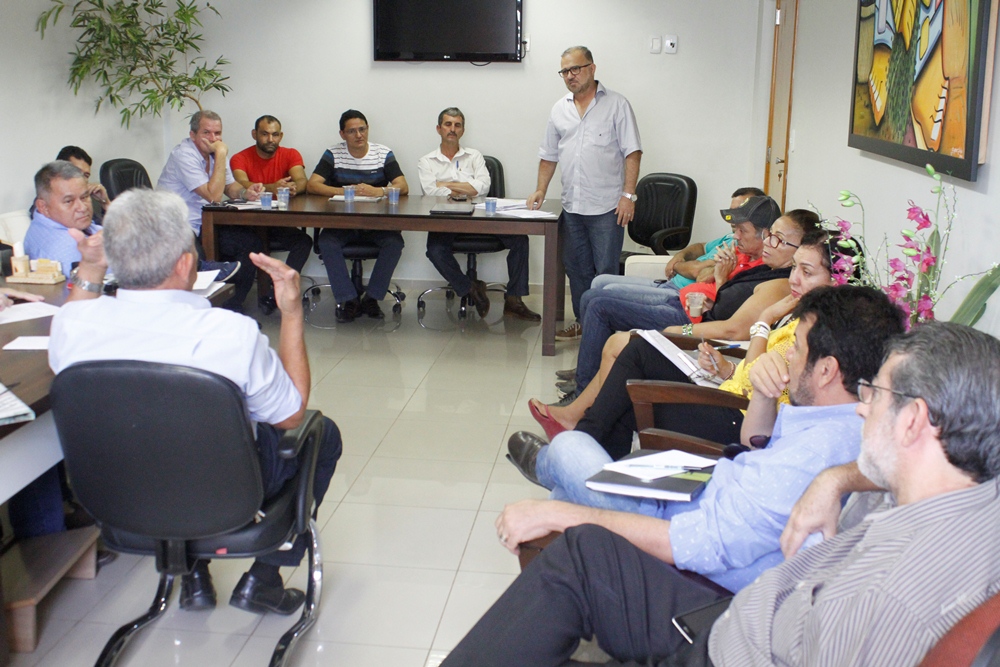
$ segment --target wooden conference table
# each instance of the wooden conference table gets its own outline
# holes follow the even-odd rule
[[[555,355],[555,322],[563,318],[565,297],[565,274],[559,250],[558,218],[538,219],[522,219],[503,215],[487,216],[483,210],[477,210],[470,216],[447,216],[431,215],[430,210],[435,204],[448,201],[445,197],[421,196],[402,196],[398,206],[390,206],[387,201],[346,203],[329,201],[327,197],[316,195],[300,195],[291,199],[288,210],[204,210],[202,221],[202,243],[207,259],[217,259],[215,236],[217,225],[275,226],[424,231],[499,234],[523,234],[544,236],[543,302],[542,325],[543,356]],[[558,215],[561,210],[558,200],[548,200],[541,209]]]

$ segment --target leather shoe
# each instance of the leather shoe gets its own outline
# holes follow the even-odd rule
[[[295,612],[303,603],[305,599],[305,592],[294,588],[285,588],[281,585],[268,585],[248,572],[245,572],[233,592],[230,601],[230,605],[253,613],[263,614],[269,611],[284,615],[289,615]]]
[[[180,599],[180,607],[185,610],[209,610],[215,608],[217,599],[216,594],[207,565],[198,563],[191,573],[182,576]]]
[[[542,486],[536,475],[536,463],[538,454],[542,447],[549,444],[531,432],[519,431],[512,435],[508,442],[508,453],[506,457],[527,480],[537,485]]]
[[[267,316],[271,315],[278,307],[276,300],[274,296],[266,296],[258,300],[258,308],[262,315]]]
[[[338,323],[348,323],[353,321],[362,314],[361,302],[359,298],[354,298],[336,306],[335,316]]]
[[[529,321],[537,322],[541,320],[540,314],[530,310],[523,301],[520,296],[512,296],[508,295],[505,299],[504,310],[504,315],[510,315],[516,318]]]
[[[490,309],[490,301],[488,296],[486,283],[480,280],[471,281],[472,283],[467,297],[474,305],[480,318],[485,318]]]

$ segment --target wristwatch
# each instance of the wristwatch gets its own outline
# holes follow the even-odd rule
[[[632,194],[624,192],[623,192],[621,196],[628,199],[634,203],[637,202],[638,198],[636,194]]]
[[[71,271],[69,278],[69,282],[74,285],[85,291],[97,294],[102,294],[104,286],[102,282],[95,283],[79,277],[79,268],[76,268]]]

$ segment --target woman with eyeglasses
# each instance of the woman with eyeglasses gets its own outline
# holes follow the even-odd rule
[[[797,237],[788,284],[788,294],[764,308],[752,326],[747,328],[750,343],[745,360],[737,363],[726,358],[705,342],[699,348],[699,363],[704,370],[724,380],[719,389],[748,396],[752,390],[749,380],[749,369],[757,358],[766,351],[777,350],[784,355],[793,342],[796,321],[789,321],[789,317],[802,295],[818,287],[836,284],[832,274],[831,244],[835,246],[837,238],[832,239],[824,229],[813,229]],[[553,416],[566,417],[569,424],[558,423],[558,430],[548,433],[550,438],[559,432],[573,428],[589,433],[617,459],[630,451],[635,420],[626,386],[627,380],[637,378],[690,382],[685,374],[642,339],[637,337],[629,339],[626,332],[623,356],[601,372],[600,390],[594,391],[588,388],[578,400],[563,409],[549,408]],[[742,417],[741,411],[702,406],[686,406],[682,409],[663,404],[654,408],[657,426],[719,442],[739,442]],[[588,403],[583,403],[592,391],[593,399]],[[780,399],[787,403],[787,394]],[[756,335],[749,334],[752,327]]]

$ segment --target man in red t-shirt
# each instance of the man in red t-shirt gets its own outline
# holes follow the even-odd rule
[[[230,165],[234,178],[246,187],[251,183],[262,183],[266,191],[276,194],[279,187],[288,187],[291,197],[306,191],[306,177],[303,160],[300,153],[295,149],[281,147],[280,142],[283,136],[280,121],[271,115],[265,115],[258,118],[251,134],[256,143],[231,157]],[[268,227],[269,250],[288,250],[287,264],[300,274],[312,250],[312,240],[303,229],[288,227]],[[273,296],[259,295],[259,307],[268,315],[277,308]]]

